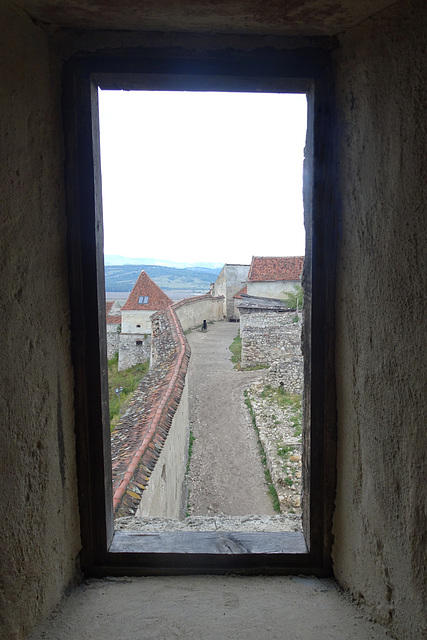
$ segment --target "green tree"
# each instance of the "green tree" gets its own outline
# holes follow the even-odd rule
[[[290,291],[285,294],[286,298],[285,301],[289,308],[297,310],[297,311],[301,309],[303,305],[303,291],[302,286],[298,285],[294,285],[294,291]]]

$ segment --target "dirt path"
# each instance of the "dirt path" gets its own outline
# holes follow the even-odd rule
[[[234,370],[229,347],[237,333],[239,324],[220,322],[208,326],[208,332],[194,331],[187,336],[192,352],[189,368],[189,396],[191,428],[195,437],[189,477],[190,499],[190,514],[211,516],[222,513],[228,515],[274,515],[272,503],[267,491],[255,433],[244,400],[243,391],[254,380],[262,376],[263,371],[241,372]]]

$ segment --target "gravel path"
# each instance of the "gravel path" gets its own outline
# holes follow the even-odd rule
[[[208,332],[194,331],[187,336],[192,352],[189,367],[189,403],[191,428],[195,437],[189,477],[190,503],[189,513],[193,515],[212,516],[219,514],[242,516],[251,514],[262,515],[273,515],[272,501],[267,491],[255,433],[244,401],[243,390],[263,375],[263,371],[239,372],[233,368],[229,347],[237,333],[239,325],[234,323],[220,322],[208,326]]]

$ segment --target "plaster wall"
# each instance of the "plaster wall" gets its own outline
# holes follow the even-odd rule
[[[208,321],[218,321],[223,319],[223,306],[224,300],[221,298],[213,298],[209,296],[203,298],[187,299],[185,304],[174,306],[175,311],[180,321],[184,331],[201,325],[205,319]]]
[[[339,177],[342,202],[339,229],[336,346],[338,421],[338,481],[334,522],[335,543],[333,549],[334,570],[338,580],[358,598],[366,602],[377,619],[388,625],[397,638],[418,638],[427,637],[426,602],[427,533],[426,528],[427,497],[426,466],[427,434],[425,420],[426,381],[425,320],[427,316],[426,223],[427,182],[425,141],[427,137],[425,111],[427,100],[426,52],[427,44],[425,2],[401,2],[340,38],[341,49],[336,54],[339,121]]]
[[[66,231],[64,204],[60,64],[49,48],[49,37],[22,12],[1,2],[0,75],[0,191],[1,195],[0,218],[0,306],[3,322],[0,408],[2,427],[0,431],[0,467],[2,471],[2,489],[0,497],[2,528],[0,555],[0,637],[12,640],[25,638],[37,620],[47,616],[60,599],[65,588],[77,576],[76,561],[80,547],[75,455],[73,399],[73,375],[70,356],[69,301],[67,278]]]
[[[179,404],[175,413],[164,445],[151,476],[148,486],[144,492],[136,513],[136,517],[153,516],[178,519],[182,516],[185,503],[184,484],[188,451],[189,427],[188,385],[186,381]]]
[[[282,299],[286,298],[286,292],[294,292],[294,287],[302,284],[300,280],[293,281],[272,281],[252,282],[248,282],[247,287],[248,295],[255,296]]]
[[[217,296],[221,295],[225,296],[225,304],[224,313],[227,319],[238,319],[238,314],[235,305],[234,296],[246,285],[250,265],[230,264],[225,264],[214,285],[214,294]]]
[[[122,320],[121,324],[122,326],[121,331],[126,334],[129,333],[142,334],[151,333],[151,316],[156,312],[152,310],[137,310],[133,311],[122,311],[121,316]]]

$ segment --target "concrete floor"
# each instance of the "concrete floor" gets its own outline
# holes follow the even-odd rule
[[[332,580],[321,580],[311,577],[220,577],[199,576],[195,577],[139,578],[115,578],[89,581],[72,591],[53,615],[31,636],[31,640],[213,640],[221,639],[244,640],[381,640],[389,637],[384,629],[368,619],[366,612],[352,604],[339,590]]]

